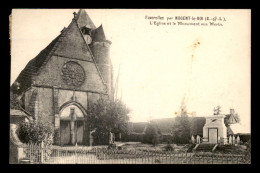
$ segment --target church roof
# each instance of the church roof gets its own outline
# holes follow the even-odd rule
[[[94,24],[90,18],[87,13],[84,9],[80,9],[76,17],[76,20],[80,28],[84,27],[85,26],[92,29],[96,29],[95,25]]]
[[[20,90],[21,92],[28,88],[31,85],[32,81],[32,76],[36,74],[39,70],[40,68],[46,60],[49,55],[53,52],[53,49],[56,44],[60,38],[62,34],[61,34],[55,38],[48,46],[39,53],[36,57],[29,61],[25,68],[23,69],[16,80],[16,82],[20,83]],[[15,89],[13,84],[11,87],[11,90]]]
[[[99,27],[91,31],[92,40],[96,42],[105,41],[106,39],[104,32],[103,27],[101,24]]]

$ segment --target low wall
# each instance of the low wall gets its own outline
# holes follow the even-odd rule
[[[16,134],[17,125],[15,124],[10,124],[10,134],[9,151],[9,163],[12,164],[18,164],[21,159],[25,158],[25,153],[23,147],[23,143],[21,142]]]

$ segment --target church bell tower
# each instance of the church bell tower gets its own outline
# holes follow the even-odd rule
[[[106,84],[107,88],[107,92],[110,98],[113,99],[113,70],[112,63],[110,57],[110,46],[112,42],[106,39],[105,35],[102,24],[97,29],[94,24],[91,20],[86,12],[86,11],[81,9],[75,17],[77,18],[77,22],[79,26],[80,27],[85,40],[89,47],[97,65],[105,84]]]

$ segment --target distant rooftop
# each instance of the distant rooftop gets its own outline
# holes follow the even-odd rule
[[[229,128],[230,128],[232,134],[249,134],[250,132],[251,131],[245,128],[245,127],[238,123],[236,124],[230,124]]]

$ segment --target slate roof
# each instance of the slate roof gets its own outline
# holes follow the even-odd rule
[[[63,29],[60,35],[59,35],[44,49],[39,53],[36,57],[29,61],[25,68],[23,69],[15,81],[12,85],[10,89],[12,91],[16,91],[16,89],[14,83],[18,82],[20,85],[20,90],[16,93],[19,95],[32,85],[32,77],[38,73],[40,69],[48,60],[52,55],[55,51],[60,42],[65,35],[72,23],[71,21],[71,23],[68,27]],[[93,29],[96,29],[95,25],[89,17],[85,10],[80,9],[78,13],[77,14],[76,19],[78,27],[80,28],[87,25]],[[104,39],[104,34],[102,37],[102,32],[104,33],[103,29],[101,24],[101,26],[98,30],[94,31],[95,39]],[[101,36],[96,36],[96,34],[101,34]],[[101,76],[103,83],[104,83],[102,76]],[[95,62],[94,60],[95,65],[97,66]]]
[[[80,9],[76,17],[77,22],[80,28],[84,27],[85,26],[92,29],[96,29],[96,27],[88,15],[85,10],[81,9]]]
[[[91,31],[91,36],[93,41],[96,42],[106,41],[106,38],[104,32],[103,27],[101,24],[99,27]]]
[[[40,68],[46,60],[48,56],[52,53],[54,47],[57,43],[61,36],[61,34],[58,36],[44,49],[34,58],[28,62],[28,63],[25,67],[21,72],[17,78],[15,82],[21,83],[20,84],[20,92],[22,92],[32,85],[32,76],[38,73],[38,72]],[[11,87],[11,90],[14,90],[14,83]]]

